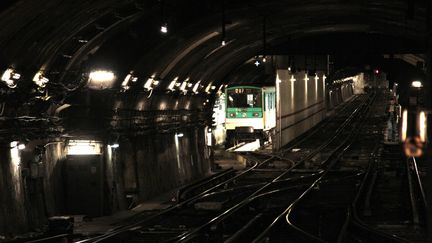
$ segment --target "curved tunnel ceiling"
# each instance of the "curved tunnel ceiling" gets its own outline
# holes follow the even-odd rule
[[[203,83],[222,80],[228,72],[255,55],[263,53],[262,38],[262,28],[263,16],[267,18],[266,25],[267,53],[288,52],[294,50],[320,49],[320,43],[310,43],[301,47],[302,39],[324,35],[332,39],[330,34],[351,33],[358,33],[375,45],[377,50],[384,47],[385,41],[392,39],[395,44],[394,49],[402,46],[421,51],[425,32],[425,6],[420,2],[412,6],[409,1],[375,1],[369,4],[362,1],[226,1],[226,46],[221,47],[221,2],[208,1],[167,1],[165,9],[170,31],[166,36],[159,33],[160,19],[160,4],[156,1],[120,1],[116,0],[102,1],[45,1],[41,3],[23,0],[2,12],[0,20],[1,36],[0,42],[2,67],[15,66],[28,78],[40,68],[46,69],[53,82],[76,79],[80,73],[94,67],[103,67],[115,69],[119,77],[124,77],[131,70],[135,70],[143,80],[154,74],[160,79],[169,81],[178,76],[184,79],[189,76],[192,80],[203,80]],[[168,83],[159,86],[165,88]],[[406,10],[412,8],[412,13]]]
[[[271,81],[275,76],[263,66],[257,69],[252,64],[256,55],[305,54],[336,54],[356,55],[360,53],[382,54],[423,52],[426,35],[426,1],[386,0],[370,1],[318,0],[263,1],[253,0],[207,1],[197,0],[97,0],[93,1],[75,0],[47,0],[40,3],[29,0],[21,0],[5,7],[0,13],[0,71],[13,66],[21,75],[18,86],[13,92],[0,82],[0,100],[9,107],[4,113],[12,117],[28,116],[43,117],[60,117],[71,124],[74,131],[87,126],[87,130],[111,128],[112,121],[129,121],[143,112],[152,111],[173,111],[206,112],[207,120],[211,120],[211,103],[219,85],[235,82],[251,83]],[[94,92],[85,88],[89,73],[98,69],[112,70],[117,78],[113,88]],[[166,88],[176,79],[181,83],[188,79],[191,87],[196,85],[202,90],[214,85],[210,92],[181,92],[179,86],[174,91]],[[49,80],[46,89],[41,92],[32,81],[33,77],[40,70]],[[138,80],[126,91],[121,88],[122,81],[131,70]],[[222,2],[225,9],[226,45],[222,46]],[[159,83],[154,89],[146,91],[143,86],[152,75]],[[168,25],[168,34],[161,34],[160,27],[165,21]],[[266,23],[266,49],[263,44],[263,19]],[[64,110],[62,104],[72,104],[70,108]],[[164,7],[163,16],[161,12],[162,2]]]

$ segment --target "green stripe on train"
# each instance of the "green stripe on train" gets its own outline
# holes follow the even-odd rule
[[[226,118],[262,118],[263,116],[262,108],[260,107],[257,107],[253,108],[227,108],[226,111]]]

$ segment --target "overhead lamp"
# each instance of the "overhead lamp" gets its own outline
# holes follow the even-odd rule
[[[131,87],[129,85],[130,81],[135,82],[139,79],[138,78],[133,76],[133,72],[130,72],[125,78],[121,85],[123,89],[127,90]]]
[[[195,94],[198,94],[198,89],[200,85],[200,82],[202,81],[198,81],[194,86],[192,90]]]
[[[89,76],[88,86],[91,88],[100,88],[100,89],[113,87],[112,86],[115,79],[115,74],[111,71],[101,70],[97,70],[90,73]]]
[[[226,45],[226,41],[224,40],[222,40],[221,45],[224,46]]]
[[[294,76],[295,75],[291,75],[290,81],[293,82],[297,81],[296,80]]]
[[[188,83],[187,86],[188,87],[190,88],[194,85],[192,83]]]
[[[17,148],[20,150],[22,150],[26,148],[26,145],[22,143],[18,144]]]
[[[177,83],[178,77],[174,78],[171,82],[168,87],[168,90],[172,90],[170,91],[174,90],[174,86],[175,87]]]
[[[152,86],[156,80],[155,79],[156,75],[154,73],[145,83],[143,87],[147,90],[150,90],[154,88]]]
[[[207,86],[205,90],[206,93],[210,93],[210,90],[212,86],[212,82],[210,82]]]
[[[10,88],[15,88],[19,79],[20,79],[21,75],[18,73],[13,68],[9,68],[2,74],[1,79],[2,81],[6,83],[6,85]]]
[[[67,149],[67,154],[70,155],[94,155],[101,154],[102,152],[101,148],[102,146],[100,142],[91,140],[72,140],[68,142]]]
[[[257,59],[254,63],[254,65],[258,67],[260,64],[260,63]]]
[[[415,88],[419,88],[423,87],[423,85],[421,81],[413,81],[411,84],[411,86]]]
[[[185,135],[182,133],[176,133],[175,136],[179,138],[183,137]]]
[[[42,71],[38,71],[33,78],[33,82],[37,85],[42,88],[45,87],[49,80],[48,78],[44,77],[43,73]]]
[[[307,81],[305,82],[309,81],[308,74],[306,72],[305,75],[304,81]]]
[[[319,79],[318,75],[315,75],[315,79],[314,77],[315,81],[316,81],[320,80]]]
[[[267,63],[265,62],[267,61],[265,56],[263,56],[262,61],[263,63]]]
[[[119,144],[117,143],[115,143],[109,146],[114,149],[116,148],[119,148]]]
[[[160,29],[161,33],[165,34],[168,33],[168,27],[166,23],[160,26],[162,27]]]
[[[186,88],[188,85],[189,77],[187,78],[182,82],[180,86],[180,90],[184,92],[185,93],[187,92]]]

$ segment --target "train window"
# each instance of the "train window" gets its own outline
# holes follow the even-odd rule
[[[257,107],[261,107],[262,106],[261,95],[261,90],[259,89],[243,88],[237,88],[235,89],[229,90],[227,91],[228,95],[228,107],[249,108]]]

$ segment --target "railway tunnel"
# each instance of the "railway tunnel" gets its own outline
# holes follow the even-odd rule
[[[338,1],[282,1],[114,0],[96,1],[48,0],[43,2],[6,0],[0,3],[0,154],[0,242],[65,242],[162,242],[166,241],[259,242],[351,242],[426,242],[428,236],[431,178],[427,171],[430,160],[430,95],[431,24],[430,1]],[[258,150],[246,152],[226,152],[226,123],[232,114],[247,117],[246,107],[230,112],[228,108],[215,117],[220,106],[226,106],[230,87],[240,94],[253,87],[274,87],[274,96],[258,101],[274,110],[274,114],[266,115],[264,110],[251,112],[251,116],[272,117],[274,121],[261,137]],[[246,103],[252,107],[255,98],[247,98]],[[222,134],[215,134],[220,120]]]

